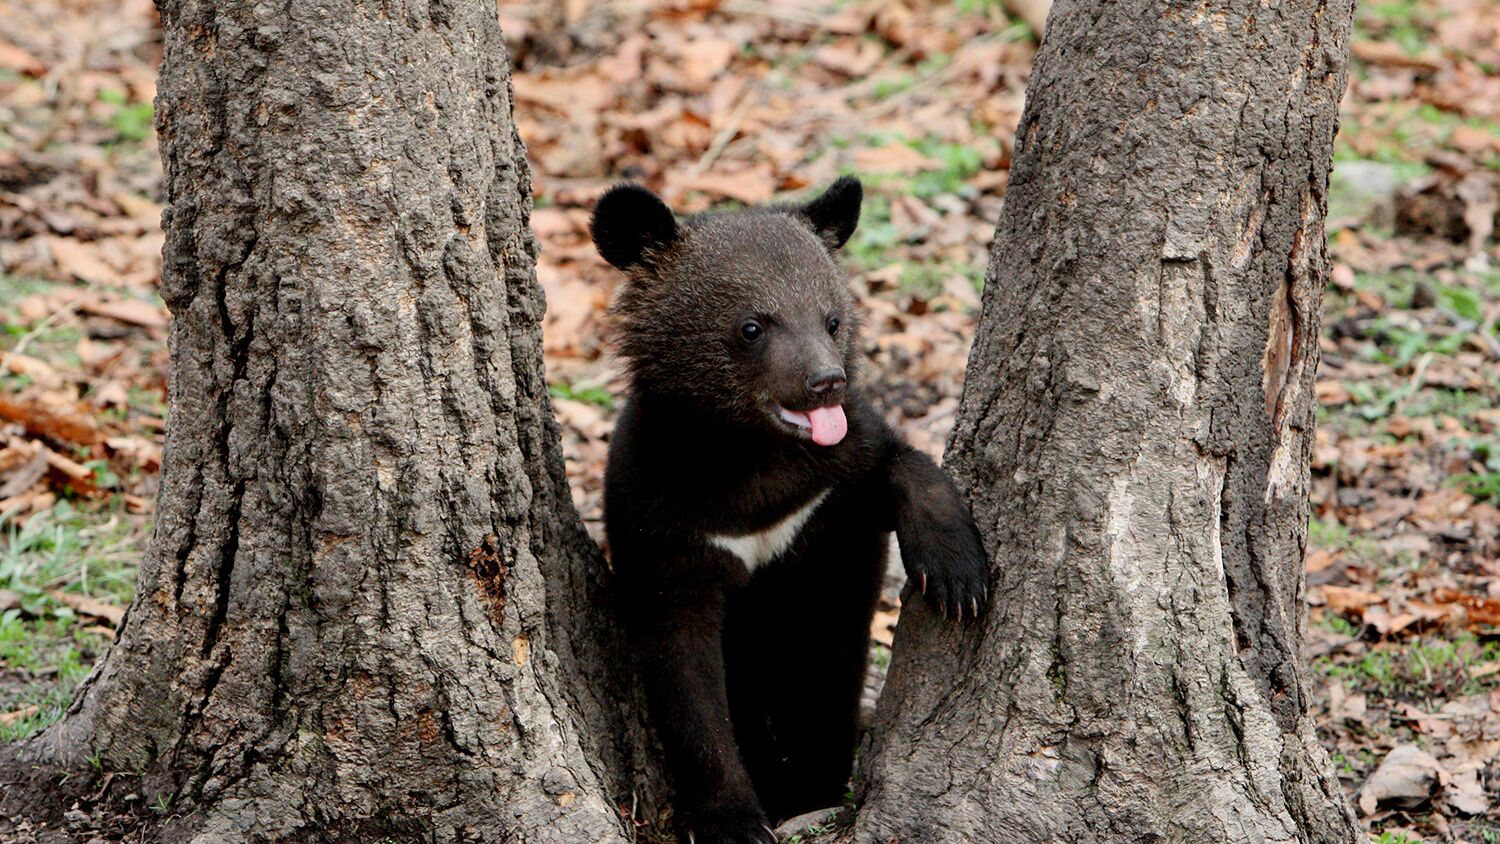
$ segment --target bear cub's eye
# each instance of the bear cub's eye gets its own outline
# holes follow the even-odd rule
[[[754,343],[761,339],[764,333],[764,328],[757,320],[749,319],[740,325],[740,335],[743,341],[747,343]]]
[[[827,330],[830,335],[835,335],[842,323],[837,315],[830,315],[827,320]]]

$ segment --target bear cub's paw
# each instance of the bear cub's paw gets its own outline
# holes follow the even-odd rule
[[[709,810],[694,812],[683,818],[679,825],[679,841],[685,844],[777,844],[778,839],[764,815],[757,810],[734,809],[730,810]]]
[[[924,518],[912,519],[898,528],[898,541],[910,584],[925,597],[929,604],[947,619],[977,618],[988,597],[989,565],[977,526],[966,512],[959,511],[940,515],[928,514]]]

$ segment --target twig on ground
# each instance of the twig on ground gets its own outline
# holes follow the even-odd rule
[[[738,133],[745,117],[753,101],[756,90],[752,88],[745,91],[729,114],[724,124],[703,154],[686,172],[688,178],[699,176],[708,170]]]

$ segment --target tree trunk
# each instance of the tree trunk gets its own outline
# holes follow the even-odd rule
[[[1351,0],[1275,4],[1230,0],[1206,8],[1151,0],[1057,0],[1032,78],[948,466],[971,499],[998,574],[990,611],[972,628],[944,624],[915,601],[906,604],[866,766],[860,842],[1355,842],[1362,836],[1315,734],[1299,651],[1305,620],[1302,576],[1321,293],[1328,269],[1322,220],[1353,10]]]
[[[570,503],[543,374],[539,322],[545,302],[534,275],[529,172],[513,120],[509,70],[493,3],[471,0],[267,4],[237,0],[162,0],[166,42],[157,105],[167,196],[164,296],[173,313],[171,405],[156,528],[119,641],[81,689],[64,719],[22,749],[24,761],[145,774],[104,780],[105,787],[171,803],[168,837],[207,841],[328,840],[622,842],[625,838],[615,800],[631,788],[640,742],[607,613],[599,607],[604,565]]]

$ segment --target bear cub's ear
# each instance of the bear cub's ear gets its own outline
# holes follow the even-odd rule
[[[795,208],[794,212],[811,223],[813,229],[830,250],[836,250],[849,240],[857,226],[862,198],[862,184],[856,176],[844,176],[833,183],[824,193],[802,206]]]
[[[674,214],[657,195],[641,185],[625,183],[611,188],[596,202],[590,226],[593,240],[601,256],[612,265],[623,270],[638,265],[646,265],[674,242],[679,234]]]

